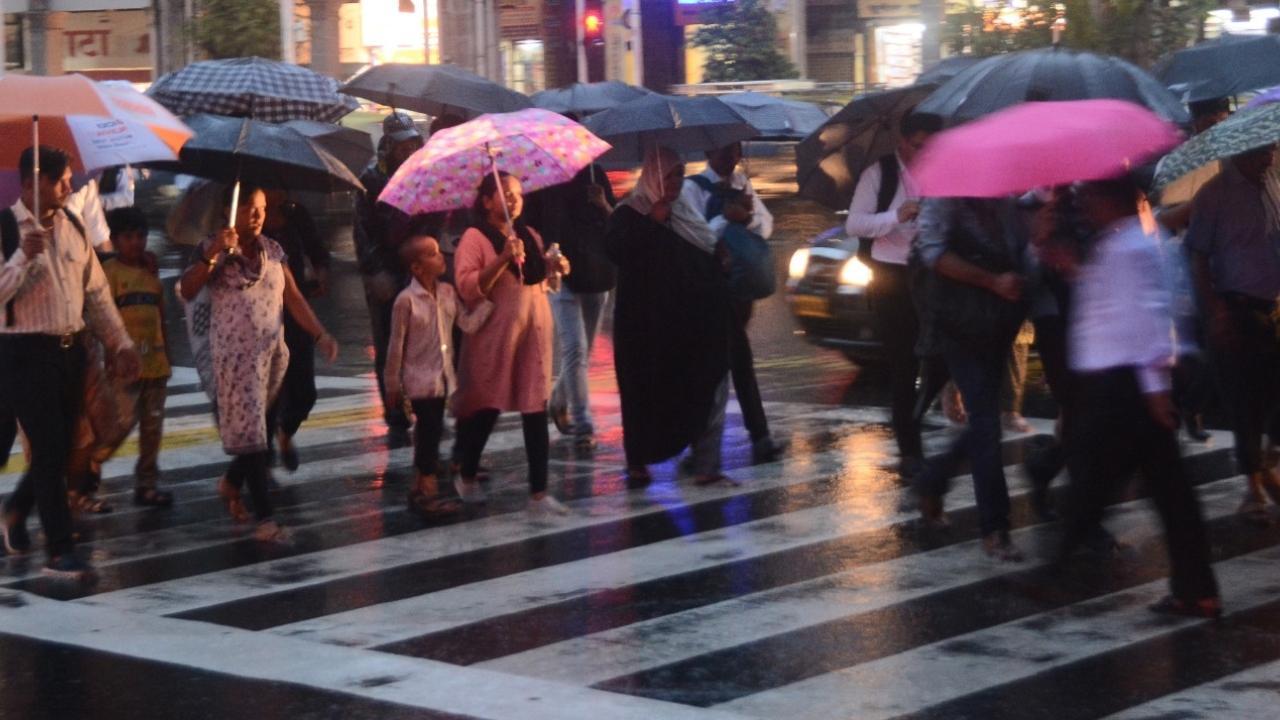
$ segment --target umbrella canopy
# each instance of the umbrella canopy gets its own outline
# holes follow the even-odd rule
[[[953,123],[968,121],[1018,103],[1034,100],[1058,101],[1108,98],[1132,101],[1146,107],[1165,119],[1178,124],[1189,123],[1189,117],[1180,100],[1160,83],[1137,66],[1115,57],[1048,47],[989,57],[961,72],[940,87],[916,108],[920,112],[936,114]]]
[[[1239,112],[1189,140],[1165,157],[1159,167],[1155,180],[1156,187],[1163,187],[1207,164],[1252,150],[1266,147],[1280,142],[1280,103],[1271,103]]]
[[[649,90],[633,86],[617,81],[606,81],[594,83],[575,83],[566,87],[541,91],[531,96],[533,106],[559,113],[573,113],[584,116],[615,107],[625,102],[650,94]]]
[[[1264,91],[1251,98],[1247,104],[1246,109],[1255,107],[1266,104],[1280,102],[1280,86],[1276,86]]]
[[[1224,35],[1220,37],[1174,53],[1161,62],[1154,71],[1158,79],[1181,97],[1184,102],[1193,102],[1237,95],[1280,83],[1280,36],[1274,35],[1242,36]]]
[[[798,193],[838,211],[848,209],[859,177],[866,167],[895,150],[899,119],[914,108],[936,88],[931,85],[916,85],[908,87],[867,94],[853,100],[796,147]]]
[[[259,187],[326,192],[347,189],[364,189],[355,174],[337,158],[325,150],[313,139],[288,126],[265,123],[250,119],[200,114],[187,120],[197,135],[181,150],[178,171],[231,184],[239,180]]]
[[[342,162],[354,174],[359,175],[369,164],[375,153],[372,137],[366,132],[334,124],[303,120],[286,122],[283,125],[311,139],[320,147]]]
[[[1041,187],[1116,177],[1177,144],[1181,136],[1175,127],[1148,110],[1129,101],[1103,100],[1022,103],[932,137],[911,167],[912,175],[920,195],[938,197],[1001,197]]]
[[[533,106],[529,98],[494,82],[452,65],[426,65],[389,63],[369,67],[354,76],[342,86],[341,92],[396,108],[414,111],[433,116],[456,115],[470,119],[486,113],[506,113],[528,108]]]
[[[784,99],[753,92],[743,92],[716,96],[760,131],[760,139],[800,140],[812,133],[828,120],[828,115],[816,104]]]
[[[584,121],[587,129],[614,146],[605,159],[642,163],[646,148],[663,146],[679,152],[705,151],[757,137],[760,132],[728,105],[718,99],[710,97],[681,97],[651,94],[594,115]]]
[[[917,77],[914,84],[918,85],[931,84],[940,85],[986,58],[973,55],[953,55],[939,61],[928,68]]]
[[[338,93],[338,83],[333,79],[299,66],[255,57],[246,57],[196,62],[160,78],[148,89],[148,94],[177,115],[210,114],[252,118],[266,123],[302,119],[335,122],[358,107],[358,101]]]
[[[474,203],[482,177],[496,168],[519,178],[526,192],[569,181],[610,147],[579,124],[561,115],[541,109],[529,109],[513,113],[487,115],[432,135],[427,144],[402,164],[378,198],[410,215],[470,207]]]

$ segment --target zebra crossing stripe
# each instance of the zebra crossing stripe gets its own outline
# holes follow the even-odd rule
[[[1264,664],[1246,671],[1235,673],[1221,679],[1172,694],[1109,716],[1106,720],[1254,720],[1276,716],[1277,702],[1280,698],[1280,661]],[[1270,567],[1263,572],[1273,571]]]

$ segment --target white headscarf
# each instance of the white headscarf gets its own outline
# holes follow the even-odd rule
[[[647,216],[655,203],[661,200],[664,194],[663,189],[664,173],[674,166],[683,163],[676,152],[667,147],[650,148],[646,154],[640,177],[635,187],[622,203]],[[667,223],[676,233],[696,247],[708,253],[713,253],[717,242],[717,237],[702,215],[688,204],[681,195],[671,206],[671,213]]]

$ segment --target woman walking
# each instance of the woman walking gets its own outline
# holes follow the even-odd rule
[[[487,298],[495,306],[487,322],[465,341],[459,358],[458,389],[453,402],[454,415],[458,418],[458,450],[461,473],[454,483],[463,502],[482,503],[486,498],[477,478],[480,458],[501,411],[521,412],[530,492],[529,510],[539,514],[565,514],[568,510],[547,492],[549,439],[547,414],[552,352],[552,321],[547,295],[547,278],[570,272],[567,260],[546,256],[539,233],[519,221],[524,204],[520,181],[513,176],[502,174],[500,179],[488,174],[481,183],[473,211],[474,225],[466,230],[459,242],[455,257],[455,277],[459,295],[471,309]]]
[[[233,228],[224,228],[200,245],[190,267],[184,272],[178,288],[182,298],[189,303],[208,287],[210,364],[217,420],[224,451],[234,457],[218,489],[236,521],[249,518],[240,494],[247,482],[258,524],[254,538],[266,542],[286,542],[288,533],[275,521],[268,491],[269,471],[267,412],[282,384],[289,357],[284,337],[283,318],[285,310],[314,339],[317,349],[331,362],[337,357],[337,343],[324,328],[300,292],[279,244],[261,234],[266,215],[266,199],[261,189],[243,188]],[[224,212],[230,214],[231,192],[224,195]]]

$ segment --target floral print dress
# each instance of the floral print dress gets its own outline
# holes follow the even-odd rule
[[[211,318],[209,337],[212,375],[214,379],[218,426],[225,452],[232,455],[248,454],[267,450],[266,413],[280,388],[288,365],[289,353],[284,339],[283,324],[286,255],[278,244],[265,236],[259,236],[260,251],[257,263],[242,255],[224,257],[209,282]],[[200,249],[207,253],[207,244]]]

